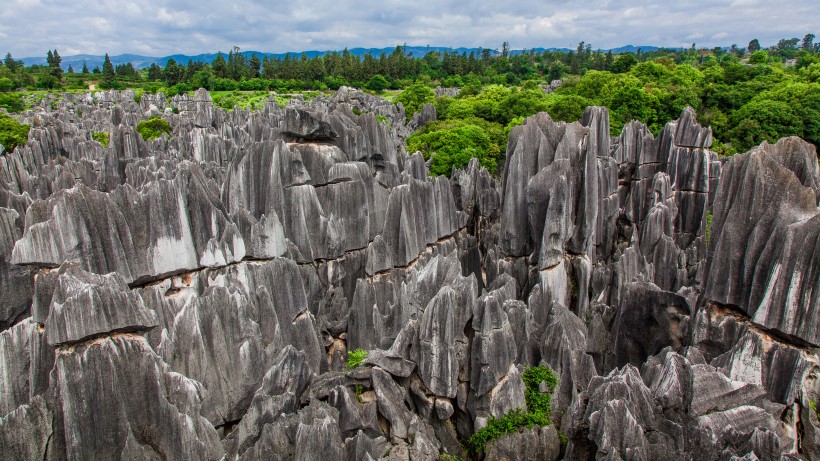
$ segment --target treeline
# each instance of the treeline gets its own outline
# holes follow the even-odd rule
[[[14,112],[24,108],[17,88],[87,87],[92,81],[99,88],[139,88],[147,92],[163,91],[167,96],[201,87],[231,92],[214,97],[216,102],[230,109],[242,94],[234,90],[254,91],[253,95],[266,100],[269,90],[281,92],[334,89],[346,84],[379,93],[385,89],[404,90],[394,98],[407,108],[408,117],[425,103],[435,103],[439,119],[408,138],[408,148],[433,157],[431,169],[435,174],[448,174],[452,166],[461,166],[475,156],[492,171],[504,158],[508,131],[528,116],[546,110],[555,120],[577,121],[587,106],[600,104],[609,108],[612,134],[617,135],[623,125],[634,119],[642,121],[656,134],[687,105],[696,108],[701,121],[713,128],[716,142],[713,149],[724,156],[744,151],[761,142],[795,134],[820,147],[820,48],[810,33],[802,39],[784,39],[766,50],[754,39],[745,48],[711,49],[662,50],[614,55],[597,51],[583,42],[572,52],[535,52],[511,53],[506,43],[498,55],[490,50],[464,54],[431,52],[420,58],[409,57],[400,46],[388,55],[357,57],[347,51],[313,58],[289,56],[282,59],[247,57],[236,48],[209,64],[190,62],[184,65],[170,60],[164,68],[155,65],[139,71],[129,64],[114,67],[107,55],[102,69],[61,70],[58,50],[49,51],[47,65],[26,67],[8,55],[0,67],[0,106]],[[436,97],[432,89],[437,85],[462,89],[457,97]],[[562,85],[549,95],[542,86],[560,77]]]
[[[743,152],[764,141],[774,142],[784,136],[800,136],[820,148],[820,52],[809,37],[800,51],[783,55],[783,50],[756,50],[742,62],[736,55],[698,52],[700,58],[693,62],[677,62],[669,56],[658,53],[653,59],[638,62],[637,56],[615,71],[588,70],[582,75],[568,76],[556,91],[547,94],[533,80],[514,87],[499,85],[465,85],[457,97],[437,97],[425,85],[413,85],[396,98],[405,105],[415,108],[424,103],[435,103],[439,120],[429,124],[408,138],[408,151],[420,150],[427,158],[432,157],[431,170],[434,174],[449,174],[452,168],[464,165],[474,156],[492,171],[503,162],[508,131],[532,114],[546,110],[554,120],[577,121],[587,106],[599,105],[609,107],[611,135],[617,135],[625,124],[632,120],[643,121],[656,136],[668,121],[676,119],[687,105],[695,108],[701,122],[713,128],[715,142],[712,149],[723,156]],[[781,62],[784,56],[797,61],[787,66]]]
[[[500,52],[488,49],[465,53],[431,51],[421,58],[409,57],[402,46],[397,46],[392,53],[376,56],[368,54],[360,58],[346,50],[315,57],[288,55],[283,58],[254,56],[248,57],[235,47],[225,55],[220,53],[212,64],[197,62],[180,63],[170,59],[164,68],[154,64],[147,69],[137,70],[130,63],[113,66],[107,54],[102,68],[61,70],[61,58],[56,49],[48,52],[47,66],[24,66],[7,54],[0,69],[0,88],[24,89],[86,88],[93,82],[103,89],[112,88],[116,89],[142,87],[149,92],[164,88],[172,94],[201,87],[211,90],[274,91],[333,90],[345,85],[379,91],[387,89],[403,89],[417,81],[434,82],[446,87],[461,87],[467,84],[489,84],[518,85],[527,80],[555,80],[570,75],[582,75],[591,70],[623,73],[635,64],[665,57],[677,64],[701,65],[711,58],[719,62],[738,61],[749,54],[755,59],[787,61],[793,59],[804,60],[818,51],[814,35],[809,34],[802,38],[783,39],[767,50],[762,50],[758,40],[752,40],[746,49],[733,45],[729,48],[697,49],[694,43],[690,49],[662,49],[650,52],[624,53],[619,55],[593,50],[592,45],[581,42],[574,51],[535,51],[511,52],[508,43],[503,44]]]

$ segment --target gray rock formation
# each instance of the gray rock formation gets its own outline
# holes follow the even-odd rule
[[[611,138],[608,110],[588,107],[580,122],[567,124],[538,113],[511,131],[500,180],[473,161],[450,177],[429,178],[422,155],[406,153],[404,137],[437,117],[431,104],[408,120],[402,106],[344,86],[330,97],[294,98],[283,109],[273,97],[258,111],[216,108],[205,89],[188,96],[143,95],[137,104],[132,91],[69,94],[16,116],[32,126],[28,143],[0,156],[0,459],[166,459],[317,460],[436,459],[440,454],[479,460],[466,440],[495,418],[527,409],[526,368],[547,365],[559,379],[551,397],[551,425],[521,428],[482,447],[484,459],[815,459],[820,457],[820,422],[813,407],[819,399],[820,300],[820,178],[815,147],[793,137],[723,160],[711,151],[712,135],[689,108],[655,135],[635,121]],[[136,133],[136,123],[156,114],[172,126],[172,135],[148,142]],[[94,131],[110,133],[108,148],[91,139]],[[359,366],[347,361],[356,348],[367,353]]]

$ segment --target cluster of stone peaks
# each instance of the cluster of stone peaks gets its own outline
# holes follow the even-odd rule
[[[430,105],[407,124],[403,107],[345,87],[332,96],[278,106],[272,98],[260,111],[221,110],[203,89],[192,96],[143,95],[136,103],[132,91],[63,96],[17,117],[32,126],[28,143],[0,157],[0,459],[433,460],[445,455],[466,459],[747,460],[820,458],[820,425],[814,403],[820,396],[820,209],[820,181],[816,148],[792,137],[724,160],[711,151],[711,129],[700,126],[689,108],[656,136],[636,121],[612,138],[607,109],[589,107],[580,122],[566,124],[539,113],[511,131],[500,178],[472,163],[448,177],[430,177],[423,156],[406,152],[404,138],[436,114]],[[524,370],[547,365],[556,375],[549,426],[522,429],[491,442],[479,453],[465,451],[469,437],[493,419],[526,407]],[[136,132],[136,124],[154,114],[169,121],[173,133],[147,142]],[[361,366],[348,368],[348,351],[368,351]],[[109,133],[108,147],[92,139],[94,132]]]

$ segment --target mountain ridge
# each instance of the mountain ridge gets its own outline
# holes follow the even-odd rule
[[[213,53],[203,53],[194,55],[176,54],[159,57],[140,55],[128,53],[110,56],[112,64],[116,66],[130,63],[137,69],[143,69],[155,64],[164,67],[170,59],[174,59],[177,63],[198,62],[212,63],[220,53],[227,57],[228,52],[217,51]],[[62,68],[67,70],[70,65],[75,71],[79,72],[84,64],[90,69],[97,67],[101,68],[104,61],[104,55],[79,54],[77,55],[62,56]],[[261,57],[284,59],[286,56],[299,57],[304,54],[309,58],[334,53],[341,53],[345,50],[315,50],[293,51],[280,53],[264,52],[251,50],[239,52],[249,58],[254,55]],[[429,50],[434,52],[477,53],[482,52],[485,48],[426,46],[405,46],[406,52],[412,57],[416,58],[423,57]],[[347,49],[353,55],[361,58],[370,53],[376,56],[392,53],[397,47],[371,48],[358,47]],[[626,53],[635,53],[639,50],[646,51],[654,51],[662,48],[655,46],[644,46],[627,45],[609,49],[599,49],[603,51],[610,51],[615,54]],[[569,52],[574,50],[567,48],[539,48],[511,50],[510,54],[518,54],[531,50],[541,53],[547,51]],[[45,56],[30,56],[20,59],[26,66],[37,65],[47,65]],[[489,49],[494,57],[501,54],[497,49]]]

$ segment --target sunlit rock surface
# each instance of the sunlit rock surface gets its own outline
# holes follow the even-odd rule
[[[500,179],[473,162],[447,177],[430,178],[422,154],[405,152],[405,137],[437,116],[431,104],[407,118],[403,107],[345,86],[331,96],[277,106],[273,97],[257,112],[220,110],[205,90],[169,98],[145,94],[135,103],[133,91],[65,95],[53,109],[49,102],[18,116],[32,126],[28,143],[0,157],[0,459],[162,459],[323,460],[476,458],[465,441],[492,419],[526,407],[525,368],[548,365],[560,380],[552,395],[552,425],[511,433],[484,446],[484,459],[705,459],[817,459],[820,455],[820,424],[814,406],[820,395],[817,348],[820,344],[820,178],[815,147],[791,137],[724,160],[711,151],[712,135],[689,108],[656,135],[635,121],[612,138],[607,109],[589,107],[580,121],[568,124],[538,113],[511,130]],[[172,135],[148,142],[135,131],[136,123],[152,115],[162,115],[172,126]],[[348,351],[368,351],[360,366],[348,367]],[[95,130],[110,133],[108,148],[91,139]]]

